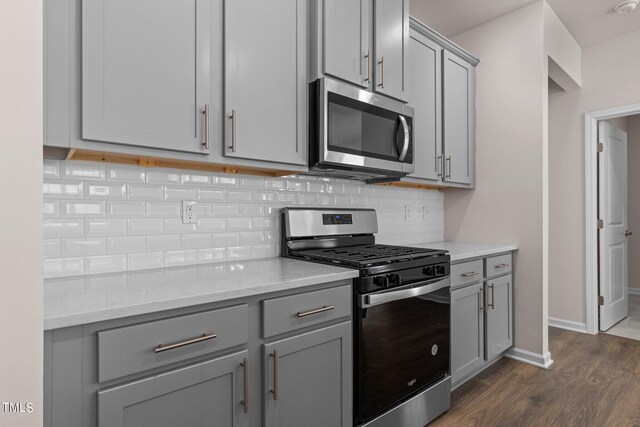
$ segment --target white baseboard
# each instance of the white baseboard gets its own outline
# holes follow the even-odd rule
[[[587,333],[587,326],[585,323],[581,323],[557,318],[549,317],[548,320],[548,325],[554,327],[573,331],[583,333]]]
[[[628,288],[628,294],[635,295],[640,295],[640,288]]]
[[[513,347],[505,352],[504,356],[509,358],[533,365],[534,366],[546,369],[550,367],[553,362],[550,352],[547,351],[545,354],[539,354],[531,352],[526,350],[520,349]]]

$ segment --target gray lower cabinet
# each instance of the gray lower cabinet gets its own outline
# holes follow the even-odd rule
[[[266,2],[258,2],[250,0],[228,0],[224,2],[225,44],[225,80],[224,84],[225,130],[225,156],[305,165],[307,161],[307,95],[306,21],[306,0],[274,0]]]
[[[409,38],[409,0],[374,0],[374,17],[375,77],[374,91],[405,101],[408,90],[405,77],[405,71],[407,63],[407,46]]]
[[[345,322],[336,325],[270,343],[264,345],[264,393],[265,399],[264,414],[266,427],[294,427],[301,426],[314,427],[339,426],[346,427],[352,424],[352,364],[351,355],[352,337],[351,322]]]
[[[474,188],[475,184],[475,68],[479,60],[412,17],[410,23],[410,33],[408,67],[409,102],[414,108],[414,120],[415,172],[406,178],[406,181],[444,186],[467,188]]]
[[[161,1],[137,0],[95,0],[82,2],[82,139],[207,154],[209,150],[203,143],[208,136],[204,135],[206,115],[201,112],[211,104],[209,48],[211,38],[209,0]]]
[[[485,292],[487,292],[486,321],[486,359],[489,360],[500,354],[513,345],[513,313],[512,309],[513,293],[513,286],[512,275],[508,274],[485,282]]]
[[[471,378],[494,361],[513,345],[513,277],[511,273],[512,253],[460,262],[452,264],[451,273],[452,286],[451,295],[451,366],[452,386],[456,387]],[[494,266],[500,266],[507,271],[496,273]]]
[[[98,392],[98,427],[173,427],[178,426],[201,427],[213,426],[226,427],[237,427],[248,426],[248,416],[243,412],[244,380],[244,368],[248,355],[247,350],[171,371]]]
[[[484,345],[485,321],[483,309],[483,290],[481,282],[451,292],[451,368],[452,382],[456,382],[478,369],[484,364]]]

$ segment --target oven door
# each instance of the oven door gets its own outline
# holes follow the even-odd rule
[[[386,411],[413,394],[420,392],[449,373],[450,317],[450,281],[448,277],[413,284],[375,293],[358,296],[356,333],[355,386],[356,424],[366,422]]]

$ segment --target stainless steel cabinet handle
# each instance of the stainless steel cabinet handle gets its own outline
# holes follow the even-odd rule
[[[409,147],[409,131],[407,122],[403,115],[399,115],[399,118],[403,128],[404,134],[403,148],[398,159],[401,163],[405,158],[407,154]]]
[[[480,294],[481,292],[480,299],[480,309],[481,311],[486,309],[486,293],[484,288],[480,288]]]
[[[471,277],[481,274],[478,272],[469,272],[461,274],[462,277],[465,278]]]
[[[370,82],[370,67],[371,61],[370,56],[370,51],[367,51],[367,53],[364,57],[367,61],[367,76],[365,80],[366,82]]]
[[[442,160],[443,156],[441,155],[440,154],[437,158],[436,165],[436,170],[438,178],[443,176],[442,169]]]
[[[626,229],[625,234],[624,232],[625,237],[629,236],[633,234],[631,231],[627,230]]]
[[[169,350],[185,346],[212,339],[216,338],[218,334],[203,334],[202,336],[194,338],[180,342],[168,345],[164,345],[160,344],[154,350],[155,353],[158,353]]]
[[[230,117],[232,124],[231,123],[232,129],[232,133],[231,144],[229,147],[233,153],[237,152],[236,151],[236,128],[237,114],[236,110],[232,110]]]
[[[204,140],[203,144],[205,148],[205,149],[209,149],[209,105],[207,104],[206,103],[202,112],[204,115]]]
[[[384,57],[381,57],[381,60],[377,63],[381,65],[381,82],[377,85],[380,87],[383,89],[384,89]]]
[[[243,399],[241,403],[244,408],[244,413],[247,414],[249,410],[249,363],[247,358],[244,358],[242,365],[243,366],[244,382],[244,394]]]
[[[493,267],[496,269],[502,269],[510,266],[510,264],[500,264]]]
[[[494,294],[495,292],[494,287],[494,283],[488,285],[488,286],[491,290],[491,303],[487,305],[493,310],[495,309],[494,304]]]
[[[298,312],[296,317],[300,318],[312,315],[317,314],[335,309],[335,306],[324,306],[319,308],[318,308],[304,312]]]
[[[451,178],[451,174],[452,160],[451,156],[447,156],[446,161],[447,163],[448,161],[448,168],[449,169],[445,168],[446,178]],[[448,169],[448,173],[447,171]]]
[[[274,349],[272,355],[272,356],[274,360],[273,364],[274,372],[273,387],[274,388],[269,391],[274,394],[274,400],[278,401],[278,393],[279,395],[278,386],[278,371],[279,365],[278,354],[278,350]]]

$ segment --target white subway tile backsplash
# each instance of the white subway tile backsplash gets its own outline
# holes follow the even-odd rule
[[[138,167],[127,166],[121,165],[114,165],[110,164],[106,166],[106,181],[116,181],[134,183],[144,183],[146,178],[146,170]]]
[[[53,218],[60,217],[60,213],[61,200],[43,200],[43,216],[46,218]]]
[[[162,219],[150,218],[143,218],[137,219],[127,219],[127,235],[142,235],[159,234],[163,232],[164,228],[164,223]]]
[[[94,219],[92,220],[85,220],[84,228],[86,236],[91,237],[114,236],[126,235],[126,220],[122,219]]]
[[[100,163],[94,162],[63,162],[61,170],[61,178],[66,179],[100,180],[105,181],[105,165]]]
[[[106,255],[102,256],[93,256],[85,257],[85,274],[98,274],[125,271],[127,267],[127,255]]]
[[[171,218],[172,217],[181,217],[182,213],[181,202],[147,202],[147,216],[150,217]]]
[[[63,238],[61,241],[61,257],[74,257],[92,255],[102,255],[106,253],[106,238]]]
[[[154,268],[278,256],[280,249],[280,208],[285,206],[370,207],[377,209],[380,232],[376,240],[384,243],[409,244],[424,241],[443,240],[443,196],[441,192],[364,185],[358,182],[315,177],[290,176],[277,178],[216,174],[205,172],[69,161],[45,160],[43,164],[44,266],[45,278]],[[196,224],[182,224],[181,200],[196,200]],[[405,222],[404,205],[408,205],[421,214]],[[422,206],[428,207],[428,217],[422,218]]]
[[[147,250],[147,236],[115,236],[106,238],[107,248],[107,253],[110,254],[132,253],[143,252]]]
[[[112,183],[97,183],[87,182],[86,184],[87,188],[85,194],[85,199],[97,199],[120,200],[126,200],[126,184]]]
[[[61,216],[71,218],[81,218],[85,217],[89,218],[100,217],[105,217],[105,202],[93,201],[80,201],[75,200],[71,201],[61,201]]]
[[[79,237],[83,236],[83,219],[44,219],[43,224],[43,235],[45,239],[52,238],[75,237]]]
[[[43,183],[43,195],[45,199],[78,199],[83,197],[83,181],[53,181],[45,179]]]
[[[145,217],[146,213],[146,203],[142,201],[108,201],[106,204],[106,211],[107,217],[116,218],[132,218]]]
[[[164,193],[164,200],[170,201],[195,200],[197,193],[195,188],[165,186]]]
[[[163,200],[164,196],[163,190],[163,186],[159,185],[148,185],[128,184],[128,200],[160,201]]]
[[[199,202],[223,202],[225,199],[225,191],[218,189],[212,189],[198,188],[197,193],[196,200]]]
[[[136,253],[128,255],[128,270],[138,270],[158,268],[163,268],[165,265],[165,256],[164,252],[148,252],[144,253]]]
[[[147,246],[147,250],[152,251],[161,251],[176,250],[180,249],[181,239],[180,235],[164,235],[160,235],[146,236]]]
[[[165,266],[167,267],[178,266],[191,265],[197,263],[197,250],[181,250],[179,251],[169,251],[165,253]]]
[[[211,248],[212,244],[212,235],[203,233],[201,234],[187,234],[181,236],[181,245],[182,249],[202,249]]]

